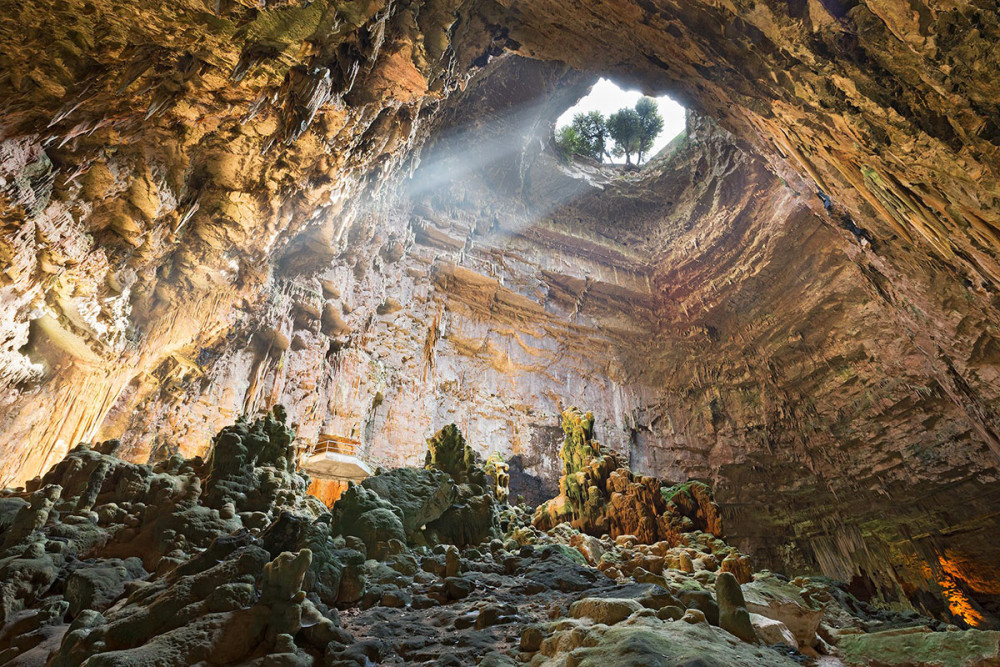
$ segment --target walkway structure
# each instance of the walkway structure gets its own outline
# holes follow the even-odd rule
[[[325,434],[321,434],[314,447],[304,450],[300,460],[300,467],[314,479],[340,482],[345,484],[350,481],[357,483],[373,474],[373,467],[363,456],[361,442],[347,437]]]

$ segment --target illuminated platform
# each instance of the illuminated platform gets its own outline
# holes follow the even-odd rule
[[[301,460],[301,468],[312,477],[323,480],[350,481],[359,482],[373,474],[373,467],[361,457],[361,442],[340,436],[322,435],[314,448],[305,452]]]

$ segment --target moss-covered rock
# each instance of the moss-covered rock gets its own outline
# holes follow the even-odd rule
[[[440,470],[450,475],[456,482],[461,483],[472,481],[482,484],[485,480],[481,469],[476,476],[477,455],[466,442],[461,432],[455,424],[449,424],[441,429],[427,440],[428,450],[425,457],[425,468]]]
[[[485,462],[484,471],[491,482],[491,486],[495,497],[502,503],[508,502],[509,496],[509,485],[510,481],[509,466],[503,459],[499,452],[492,452]]]
[[[983,667],[1000,664],[1000,632],[974,630],[947,632],[931,632],[926,628],[913,628],[866,634],[845,635],[838,639],[838,648],[842,651],[844,664],[854,667]]]
[[[126,583],[135,579],[141,579],[147,575],[138,558],[133,557],[125,560],[113,559],[74,570],[66,581],[64,596],[69,603],[69,614],[74,617],[86,609],[105,611],[125,591]]]
[[[288,465],[291,437],[277,414],[224,428],[208,463],[175,455],[152,466],[134,465],[97,449],[79,445],[30,490],[0,492],[0,620],[9,621],[0,632],[0,661],[50,665],[205,664],[369,664],[388,659],[434,661],[455,649],[468,664],[484,655],[516,617],[534,624],[556,619],[528,641],[534,664],[679,664],[694,660],[703,665],[789,664],[779,653],[740,643],[756,641],[754,627],[761,627],[769,642],[797,643],[802,651],[823,653],[829,647],[816,639],[815,624],[836,601],[830,581],[803,578],[787,581],[765,572],[741,589],[736,574],[750,564],[717,536],[697,530],[647,544],[643,539],[667,526],[671,531],[695,525],[712,502],[709,488],[689,483],[669,488],[622,468],[604,469],[589,418],[572,412],[567,420],[569,472],[592,482],[576,517],[595,517],[620,535],[595,537],[565,522],[545,531],[529,525],[526,507],[504,507],[507,541],[500,541],[500,508],[492,482],[478,463],[457,469],[464,482],[436,467],[379,472],[363,484],[350,486],[331,511],[305,494],[303,479]],[[997,633],[930,632],[932,620],[909,619],[926,627],[857,638],[868,626],[862,619],[837,626],[823,637],[844,642],[853,664],[889,665],[992,664]],[[406,615],[400,635],[356,642],[340,624],[338,609],[350,609],[348,624],[378,604],[382,608],[355,629],[367,635],[388,613]],[[437,631],[419,620],[434,605],[456,605],[441,617],[455,620],[433,648],[423,636]],[[463,647],[454,632],[497,632],[479,636]],[[573,472],[581,459],[571,453],[589,449],[599,455]],[[557,498],[573,515],[582,495]],[[779,617],[789,625],[749,616],[748,608]],[[465,442],[457,431],[446,438],[451,444]]]
[[[690,481],[660,489],[666,504],[666,515],[671,521],[670,530],[681,532],[703,531],[721,537],[723,533],[722,528],[721,513],[713,498],[711,488],[706,484],[696,481]]]
[[[428,524],[425,532],[429,542],[450,544],[460,547],[477,545],[499,535],[499,514],[496,502],[491,494],[480,494],[461,497],[443,513],[439,519]]]
[[[745,642],[757,644],[759,641],[751,621],[750,615],[746,608],[745,601],[739,583],[731,573],[723,572],[716,577],[716,600],[719,607],[719,626]]]
[[[294,432],[285,425],[285,410],[277,405],[271,413],[252,422],[242,417],[234,424],[225,428],[215,437],[207,463],[204,504],[217,510],[230,503],[240,512],[262,511],[288,504],[282,502],[282,494],[291,502],[293,496],[300,497],[307,486],[307,479],[295,471],[295,453],[292,443]],[[292,495],[283,492],[290,489],[295,491]]]
[[[779,621],[785,624],[795,637],[799,646],[805,648],[813,646],[817,640],[817,631],[824,615],[824,606],[803,596],[801,587],[783,580],[771,572],[763,571],[755,575],[753,581],[741,586],[748,611]]]
[[[597,623],[602,623],[608,625],[613,625],[622,621],[643,608],[637,601],[631,599],[615,598],[584,598],[573,603],[570,608],[570,616],[574,618],[588,618]]]
[[[433,468],[428,469],[400,468],[381,473],[363,480],[361,486],[374,492],[400,511],[403,525],[408,539],[412,539],[426,524],[433,522],[440,518],[456,499],[457,491],[453,478],[446,472]]]
[[[612,626],[562,623],[561,628],[541,643],[541,652],[545,659],[537,659],[531,664],[547,667],[570,664],[580,667],[634,667],[688,665],[703,667],[794,667],[797,663],[768,648],[747,644],[724,632],[703,622],[694,624],[681,621],[664,621],[657,618],[645,616],[632,618]]]
[[[368,556],[375,557],[385,550],[378,545],[392,539],[406,540],[402,512],[396,507],[365,486],[352,484],[342,495],[334,505],[332,512],[331,525],[334,533],[359,538],[366,547]]]
[[[564,438],[560,453],[563,464],[563,474],[559,480],[560,496],[538,506],[532,523],[540,529],[548,530],[566,521],[584,533],[598,536],[607,533],[614,537],[631,534],[640,542],[648,544],[663,540],[677,544],[684,533],[702,530],[718,536],[722,534],[720,514],[707,485],[692,482],[666,487],[656,478],[634,474],[620,463],[613,452],[603,450],[593,434],[594,414],[571,407],[561,415]]]

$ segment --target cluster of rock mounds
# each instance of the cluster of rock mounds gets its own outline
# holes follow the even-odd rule
[[[499,507],[487,490],[490,483],[481,469],[471,464],[453,471],[458,479],[439,469],[389,471],[347,491],[334,512],[306,493],[309,479],[295,471],[293,432],[285,426],[282,408],[254,422],[242,420],[218,433],[207,461],[174,456],[153,466],[129,463],[115,456],[117,441],[78,446],[46,474],[20,490],[5,490],[0,500],[0,620],[5,626],[0,641],[0,662],[61,665],[192,664],[366,664],[373,652],[342,629],[336,609],[355,604],[366,595],[366,572],[375,561],[406,561],[407,543],[476,542],[499,533]],[[454,569],[455,547],[441,558],[442,570]],[[460,436],[440,446],[464,445]]]
[[[384,555],[392,542],[417,546],[449,544],[461,547],[478,544],[499,534],[499,497],[506,498],[506,494],[498,480],[489,475],[453,423],[445,427],[427,441],[428,448],[425,469],[403,468],[384,471],[348,488],[333,507],[333,524],[342,534],[361,538],[372,550],[372,556]]]
[[[173,457],[152,466],[129,463],[115,456],[116,441],[76,447],[43,477],[0,496],[0,663],[15,665],[363,665],[378,664],[497,665],[681,664],[693,659],[704,665],[795,665],[823,654],[842,654],[848,664],[928,665],[944,655],[954,664],[987,664],[997,658],[1000,633],[961,631],[917,617],[870,609],[827,581],[751,572],[749,562],[714,533],[695,529],[649,543],[632,534],[594,536],[564,522],[543,530],[525,505],[507,506],[502,464],[484,468],[453,425],[430,438],[426,468],[383,471],[348,489],[331,510],[307,493],[308,479],[296,471],[291,433],[278,407],[271,415],[226,427],[216,437],[208,460]],[[716,515],[697,515],[712,503],[690,504],[674,518],[721,530]],[[612,517],[621,505],[612,497],[609,508],[590,507],[587,517]],[[931,658],[906,662],[907,650]],[[569,411],[565,423],[578,424],[579,412]]]
[[[632,535],[641,543],[678,542],[683,534],[701,530],[722,537],[722,518],[707,485],[695,481],[666,487],[656,478],[634,474],[620,462],[614,452],[602,449],[598,441],[594,439],[594,415],[570,407],[562,416],[562,426],[565,437],[560,456],[563,462],[563,474],[559,481],[560,495],[538,507],[533,519],[534,526],[547,530],[565,521],[582,533],[596,536],[607,534],[614,538],[623,535]]]

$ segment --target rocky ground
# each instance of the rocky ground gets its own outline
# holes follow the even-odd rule
[[[709,488],[697,484],[665,485],[622,468],[592,438],[593,415],[565,412],[561,495],[535,510],[506,501],[504,464],[492,458],[484,467],[455,426],[446,427],[429,441],[426,467],[385,470],[346,491],[331,509],[306,493],[308,480],[296,471],[291,433],[280,408],[256,421],[241,420],[217,434],[207,460],[174,457],[151,466],[129,463],[115,456],[117,441],[77,446],[43,477],[0,495],[0,665],[360,665],[383,664],[488,665],[995,665],[1000,661],[1000,633],[961,629],[911,612],[873,609],[830,580],[753,572],[748,558],[727,545]]]

